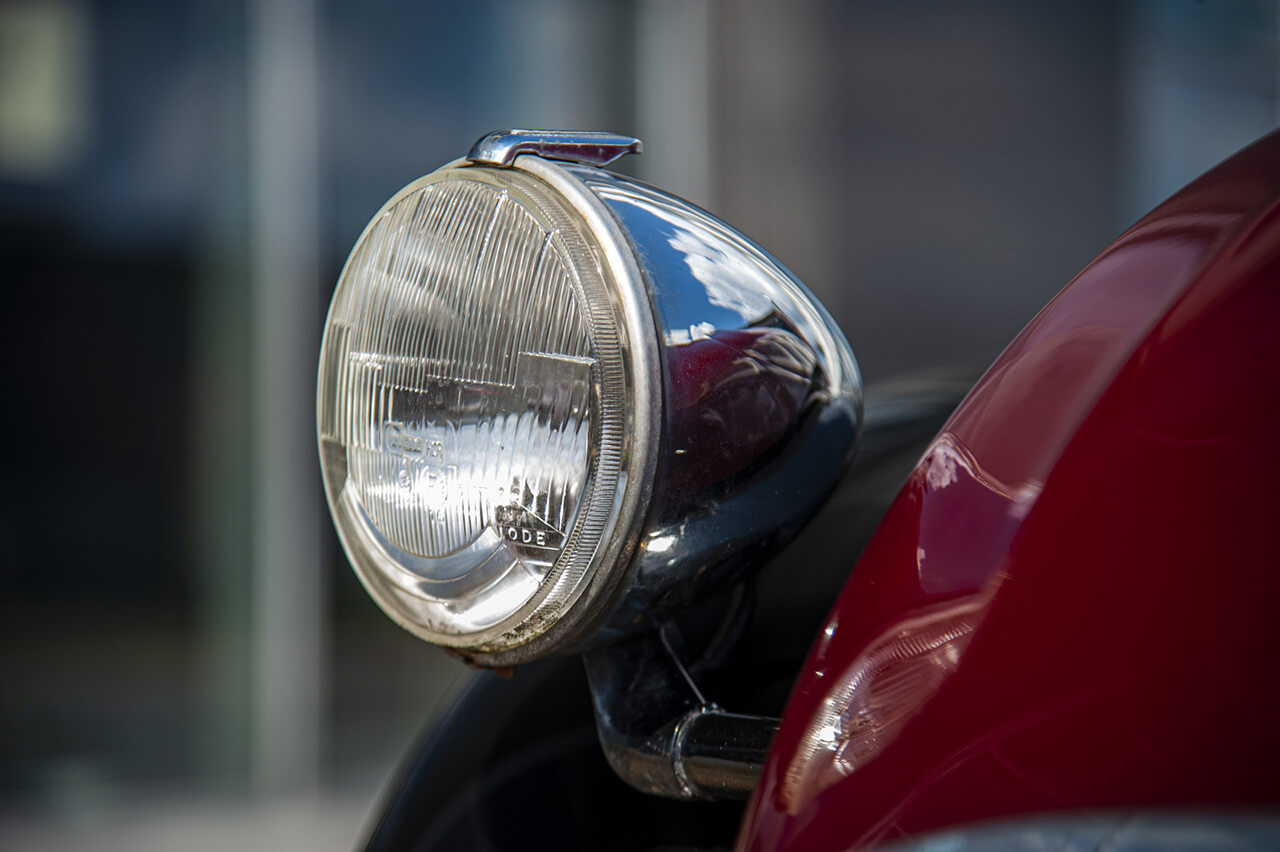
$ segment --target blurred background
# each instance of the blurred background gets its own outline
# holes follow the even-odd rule
[[[0,0],[0,267],[3,283],[4,488],[0,490],[0,848],[351,848],[401,754],[467,676],[466,669],[394,627],[365,596],[340,553],[322,501],[314,443],[314,370],[327,298],[347,252],[368,219],[399,186],[461,154],[488,129],[523,126],[607,129],[642,136],[646,153],[620,167],[707,206],[764,244],[816,291],[847,331],[869,382],[936,365],[984,366],[1048,298],[1134,219],[1197,174],[1277,125],[1280,30],[1276,2],[879,2],[796,0],[488,0],[393,3],[381,0]]]

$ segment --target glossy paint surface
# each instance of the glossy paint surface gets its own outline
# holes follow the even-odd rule
[[[1179,193],[1123,235],[1040,313],[1004,353],[949,421],[906,484],[845,586],[794,692],[738,843],[741,849],[835,850],[877,845],[928,830],[1017,815],[1104,809],[1274,806],[1280,803],[1280,737],[1275,733],[1273,700],[1280,694],[1280,584],[1275,532],[1280,502],[1280,137],[1272,136],[1245,150]],[[977,626],[953,670],[864,765],[824,787],[792,783],[801,738],[832,689],[875,641],[939,606],[979,600]]]

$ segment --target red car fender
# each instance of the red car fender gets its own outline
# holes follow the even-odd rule
[[[1273,725],[1280,645],[1280,557],[1275,544],[1280,494],[1280,137],[1274,134],[1238,154],[1181,191],[1125,233],[1034,318],[962,403],[910,477],[846,584],[800,676],[739,837],[738,849],[840,850],[888,842],[925,831],[1014,815],[1085,810],[1274,807],[1280,800],[1280,740]],[[964,612],[950,658],[913,692],[899,690],[896,722],[874,727],[892,714],[843,719],[839,743],[860,742],[856,768],[817,770],[809,753],[815,731],[831,737],[824,715],[884,669],[887,649],[925,647],[910,638],[939,613]]]

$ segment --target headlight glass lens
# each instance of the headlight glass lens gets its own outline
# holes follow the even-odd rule
[[[538,179],[513,171],[474,167],[441,170],[412,184],[387,203],[359,240],[336,287],[322,349],[318,393],[319,440],[328,499],[348,555],[371,593],[404,627],[441,644],[503,648],[544,627],[580,593],[600,539],[611,522],[625,441],[626,383],[616,309],[586,228]]]

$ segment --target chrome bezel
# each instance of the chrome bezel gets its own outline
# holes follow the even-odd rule
[[[665,404],[659,331],[645,279],[629,239],[604,202],[570,171],[568,164],[542,158],[534,153],[517,155],[510,167],[529,174],[550,186],[585,223],[604,264],[607,281],[612,280],[622,314],[620,328],[624,359],[632,381],[623,473],[624,483],[616,490],[613,523],[604,536],[588,572],[586,586],[557,618],[521,645],[504,649],[478,649],[474,661],[490,666],[509,665],[542,657],[553,651],[576,647],[612,611],[607,604],[618,593],[648,516],[652,497]]]

